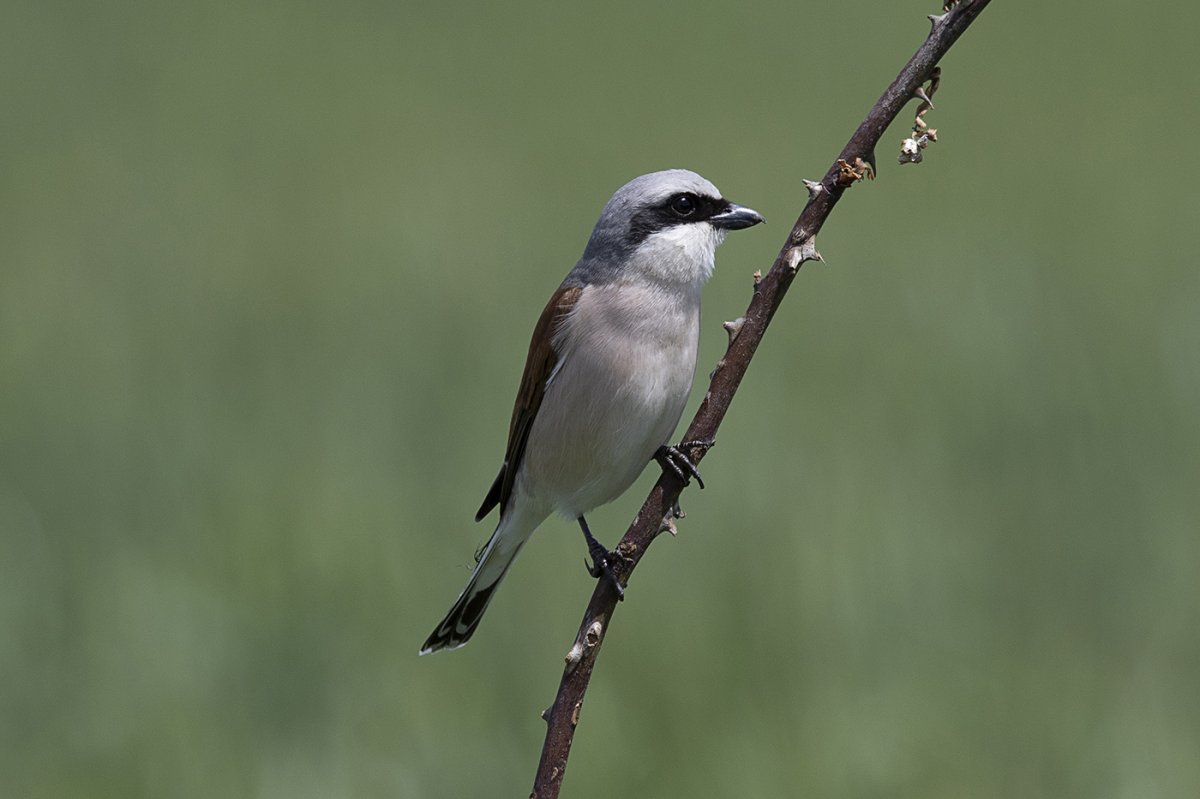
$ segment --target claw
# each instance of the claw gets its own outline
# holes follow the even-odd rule
[[[665,471],[669,471],[673,474],[686,486],[694,476],[700,489],[706,488],[698,468],[684,451],[694,448],[702,448],[706,450],[715,444],[712,440],[683,442],[675,446],[662,446],[656,452],[654,458]]]
[[[612,568],[608,558],[608,553],[592,553],[593,563],[589,565],[586,558],[584,562],[588,572],[593,578],[607,580],[614,590],[619,601],[624,601],[624,589],[621,585],[615,572]]]
[[[582,515],[577,519],[584,533],[592,563],[590,565],[585,558],[584,564],[589,574],[596,579],[604,578],[609,582],[620,601],[624,600],[624,589],[612,567],[610,560],[613,554],[608,552],[592,535]]]

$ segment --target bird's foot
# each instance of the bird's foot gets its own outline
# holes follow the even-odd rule
[[[616,594],[618,600],[624,600],[624,588],[620,583],[616,573],[612,566],[613,561],[618,555],[607,550],[591,533],[584,518],[580,516],[577,520],[584,534],[590,556],[593,562],[589,564],[585,559],[585,566],[591,576],[598,579],[603,578],[607,580]]]
[[[612,566],[612,562],[615,554],[605,550],[601,545],[594,549],[589,549],[589,553],[592,559],[592,563],[585,562],[585,566],[592,577],[606,580],[612,587],[619,601],[624,601],[624,588],[620,583],[616,573]]]
[[[694,448],[699,448],[707,451],[716,443],[711,439],[706,440],[687,441],[671,446],[663,445],[657,450],[654,457],[664,471],[673,474],[685,485],[689,484],[691,477],[695,478],[699,488],[704,489],[705,485],[697,466],[686,453]]]

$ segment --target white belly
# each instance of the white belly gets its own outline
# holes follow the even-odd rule
[[[561,363],[547,390],[531,430],[518,483],[521,489],[569,517],[576,517],[619,496],[635,481],[660,446],[668,442],[687,402],[695,370],[699,323],[699,294],[680,298],[679,293],[647,285],[587,286],[556,340]]]

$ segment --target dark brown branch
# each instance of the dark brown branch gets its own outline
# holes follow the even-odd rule
[[[810,197],[769,272],[756,282],[752,299],[740,322],[727,326],[731,337],[728,348],[713,374],[703,402],[683,438],[687,441],[713,440],[768,325],[803,262],[820,258],[813,241],[846,188],[873,170],[875,145],[906,104],[916,95],[946,52],[988,4],[989,0],[960,0],[946,15],[931,18],[933,25],[928,37],[870,111],[819,184],[807,183]],[[543,715],[549,727],[530,799],[551,799],[558,797],[580,711],[600,647],[617,604],[617,596],[608,581],[600,580],[589,602],[575,642],[566,659],[567,663],[554,704]],[[651,542],[664,530],[673,530],[673,513],[683,486],[674,475],[663,474],[617,547],[622,557],[615,564],[621,583],[625,584]],[[706,453],[700,446],[689,454],[698,462]]]

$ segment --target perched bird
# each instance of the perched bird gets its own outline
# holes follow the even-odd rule
[[[593,538],[583,515],[625,492],[652,458],[684,479],[699,472],[680,448],[667,446],[688,399],[696,367],[702,287],[714,271],[715,251],[728,232],[763,222],[758,212],[725,200],[714,185],[694,172],[675,169],[643,175],[622,186],[605,205],[581,257],[552,296],[536,324],[513,412],[503,464],[475,517],[477,522],[499,505],[500,522],[481,552],[466,588],[423,645],[420,654],[463,646],[474,632],[497,587],[529,536],[553,511],[579,521],[592,559],[590,574],[609,579],[622,595],[606,549]]]

